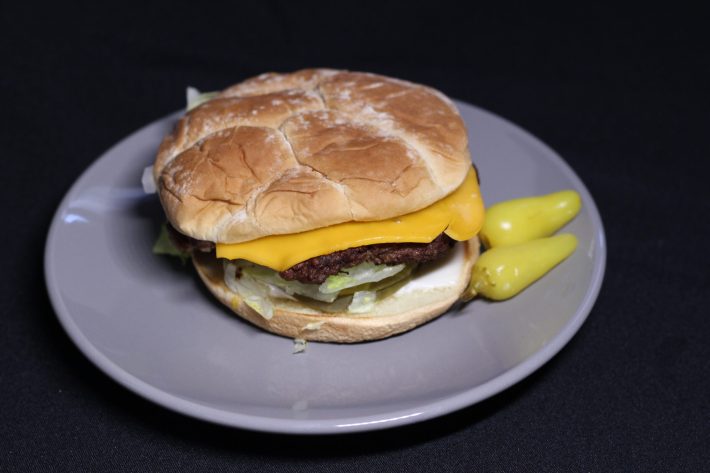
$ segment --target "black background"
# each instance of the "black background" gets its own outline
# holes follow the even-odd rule
[[[472,4],[466,9],[432,1],[425,4],[348,3],[309,4],[263,1],[239,5],[177,4],[103,7],[92,2],[48,5],[3,1],[0,12],[2,195],[5,260],[0,288],[0,471],[212,470],[315,471],[439,470],[562,471],[706,471],[710,462],[710,349],[708,226],[708,49],[699,12],[581,6],[574,2],[560,10]],[[253,433],[215,426],[174,414],[135,396],[105,376],[80,354],[58,325],[44,287],[42,261],[47,228],[59,200],[82,171],[108,147],[141,126],[183,106],[185,85],[214,90],[268,70],[289,71],[311,65],[374,71],[432,85],[453,97],[487,108],[526,128],[559,152],[585,181],[600,208],[608,238],[608,264],[604,286],[591,316],[569,345],[545,367],[509,390],[473,407],[418,425],[365,434],[330,437],[294,437]]]

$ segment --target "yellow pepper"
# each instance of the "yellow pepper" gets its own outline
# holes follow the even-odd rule
[[[550,236],[577,215],[581,206],[580,196],[576,191],[566,190],[542,196],[514,199],[496,204],[487,209],[484,224],[480,233],[480,237],[486,248],[514,245],[538,238]]]
[[[511,246],[495,247],[482,253],[472,269],[472,276],[467,290],[464,295],[464,299],[468,300],[479,294],[489,299],[496,300],[504,300],[514,296],[541,277],[571,254],[577,246],[577,240],[575,236],[570,234],[563,234],[550,237],[542,238]]]

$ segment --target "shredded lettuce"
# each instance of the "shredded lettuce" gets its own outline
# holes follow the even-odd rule
[[[291,300],[297,300],[297,298],[289,294],[282,289],[272,284],[268,284],[269,291],[269,295],[272,297]]]
[[[374,307],[376,301],[377,295],[375,291],[358,291],[353,294],[352,302],[348,305],[348,311],[352,313],[365,313],[371,311]]]
[[[186,111],[189,111],[205,102],[210,100],[218,95],[218,92],[201,92],[197,89],[193,87],[187,87],[186,92],[186,100],[187,102]]]
[[[261,315],[268,319],[273,316],[273,305],[270,298],[298,300],[320,311],[334,313],[350,312],[355,313],[365,313],[373,309],[379,291],[385,290],[401,283],[411,276],[414,265],[405,265],[389,266],[366,263],[345,270],[340,274],[330,277],[322,285],[285,280],[275,270],[243,260],[225,261],[224,271],[226,285],[241,297],[251,307]],[[329,292],[323,292],[324,287]],[[334,289],[341,286],[340,290]]]
[[[292,353],[295,354],[301,353],[305,352],[307,345],[307,341],[304,339],[296,338],[298,339],[294,339],[294,345]]]
[[[243,272],[266,284],[275,286],[290,295],[298,295],[307,297],[316,300],[329,303],[334,302],[338,295],[337,293],[328,294],[320,292],[317,285],[304,283],[295,280],[291,281],[283,279],[276,271],[266,267],[257,265],[240,260],[237,263]]]
[[[169,237],[166,225],[162,224],[158,238],[154,244],[152,250],[154,254],[158,254],[179,257],[183,264],[190,259],[190,254],[182,251],[175,247]]]
[[[273,306],[269,297],[268,286],[260,283],[249,274],[236,265],[227,263],[224,268],[225,282],[229,289],[238,294],[244,301],[249,306],[263,317],[268,320],[273,317]]]
[[[352,300],[352,295],[338,297],[333,303],[328,303],[306,298],[301,299],[300,301],[311,308],[326,313],[345,313]]]
[[[377,282],[389,277],[393,276],[403,270],[406,265],[402,264],[391,266],[383,265],[379,265],[369,262],[365,262],[353,267],[342,270],[341,273],[334,275],[328,277],[325,282],[321,284],[319,288],[320,292],[327,294],[337,293],[345,289],[361,285],[366,283]]]
[[[367,283],[342,290],[338,293],[340,297],[347,294],[353,294],[358,291],[377,291],[381,292],[387,289],[388,290],[392,287],[396,286],[398,287],[409,279],[416,265],[405,265],[404,269],[394,275],[377,282]]]

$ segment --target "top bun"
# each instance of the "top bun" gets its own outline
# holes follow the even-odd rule
[[[321,69],[310,69],[287,74],[264,74],[227,88],[215,98],[188,112],[161,144],[154,167],[160,198],[169,220],[180,232],[197,239],[221,243],[236,243],[275,234],[296,233],[349,221],[370,221],[391,218],[421,209],[448,195],[462,183],[470,167],[466,129],[453,103],[438,91],[424,86],[373,74]]]

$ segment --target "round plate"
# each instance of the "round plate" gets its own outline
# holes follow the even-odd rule
[[[524,130],[484,110],[459,102],[459,108],[470,131],[471,153],[482,177],[482,192],[487,203],[571,188],[582,194],[582,211],[563,231],[575,233],[580,243],[573,255],[517,297],[497,304],[478,299],[410,332],[381,341],[349,345],[309,343],[304,353],[292,355],[293,341],[261,331],[231,314],[211,297],[196,278],[193,269],[172,258],[153,255],[151,250],[164,217],[156,195],[144,195],[140,184],[143,168],[151,164],[162,137],[171,129],[178,114],[156,121],[123,140],[98,159],[75,183],[59,207],[51,225],[45,252],[45,274],[50,297],[63,327],[82,352],[110,377],[141,396],[181,413],[225,425],[264,431],[307,434],[364,431],[411,423],[446,414],[494,395],[538,369],[566,344],[585,320],[600,289],[605,263],[605,239],[598,210],[582,182],[558,155]]]

